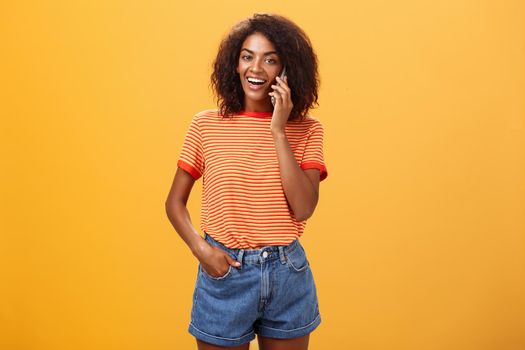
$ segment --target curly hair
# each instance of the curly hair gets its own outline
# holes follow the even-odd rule
[[[238,73],[236,72],[242,44],[249,35],[256,33],[261,33],[273,44],[281,61],[286,68],[293,106],[288,120],[305,118],[309,109],[318,107],[318,88],[320,84],[318,73],[318,61],[310,40],[303,30],[289,19],[281,15],[264,13],[255,13],[254,15],[234,25],[229,33],[220,43],[218,53],[212,65],[213,71],[211,75],[211,85],[216,97],[217,105],[222,116],[232,116],[244,109],[244,93]]]

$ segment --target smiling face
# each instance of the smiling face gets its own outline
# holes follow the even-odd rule
[[[274,46],[262,33],[255,33],[248,36],[242,44],[237,67],[244,93],[244,110],[265,112],[274,110],[268,93],[274,91],[270,86],[276,82],[276,78],[282,70],[282,64]]]

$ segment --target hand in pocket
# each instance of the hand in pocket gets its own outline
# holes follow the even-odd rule
[[[234,267],[239,267],[240,263],[235,260],[228,254],[220,248],[210,245],[211,249],[207,250],[199,260],[204,271],[209,275],[216,278],[224,276],[228,272],[230,265]]]

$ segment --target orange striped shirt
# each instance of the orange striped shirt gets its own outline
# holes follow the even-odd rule
[[[270,127],[273,112],[240,112],[231,119],[221,117],[214,108],[198,112],[192,119],[183,142],[177,166],[186,171],[196,180],[203,176],[203,184],[200,228],[216,240],[233,249],[252,249],[268,245],[287,245],[302,235],[307,221],[297,221],[286,199],[282,185],[276,148]],[[324,130],[320,121],[313,117],[309,116],[302,121],[288,121],[285,130],[289,144],[298,163],[302,169],[316,168],[320,170],[320,181],[324,180],[328,175],[323,156],[323,138]]]

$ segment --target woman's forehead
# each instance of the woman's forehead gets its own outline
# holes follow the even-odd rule
[[[274,53],[275,54],[277,53],[273,43],[269,40],[263,35],[259,33],[254,33],[247,37],[244,41],[241,47],[241,50],[245,49],[251,53],[256,53],[266,55]]]

